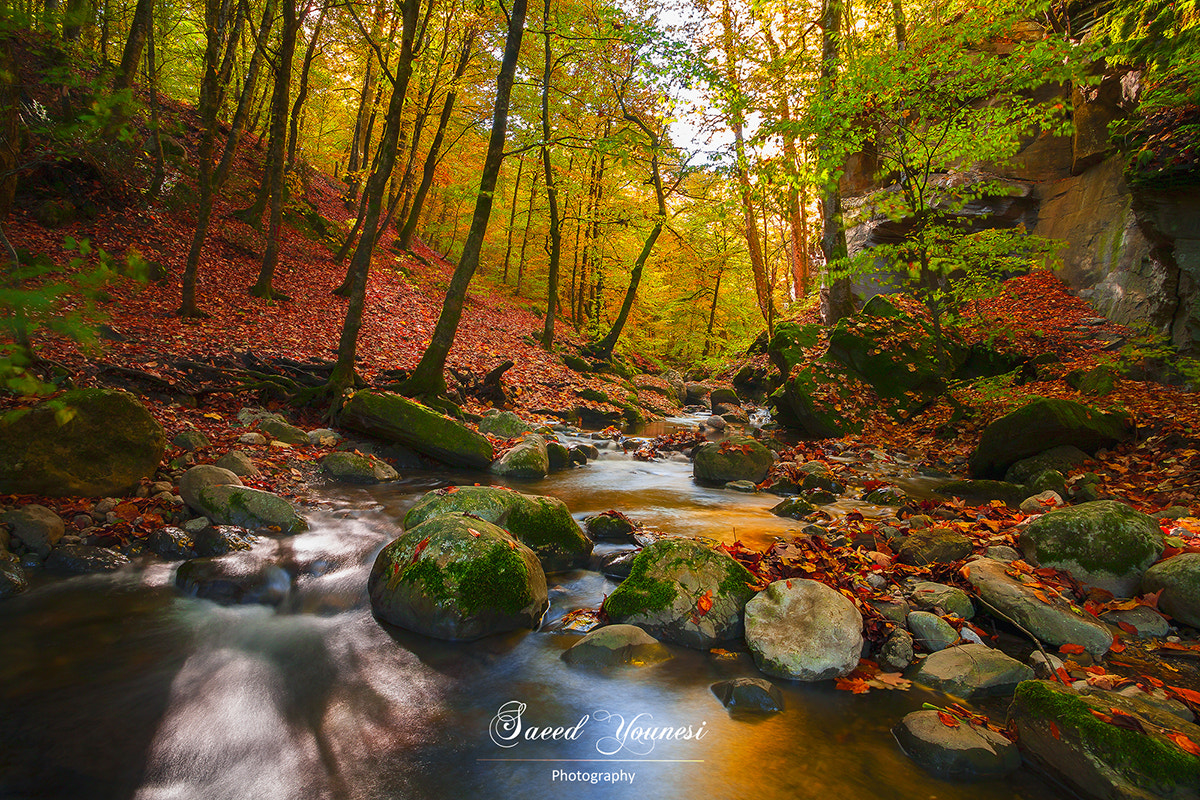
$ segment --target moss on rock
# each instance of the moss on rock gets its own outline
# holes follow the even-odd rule
[[[452,466],[486,469],[492,462],[493,449],[486,437],[457,421],[427,407],[399,395],[373,391],[362,391],[355,394],[341,411],[341,425],[385,440],[399,443]]]
[[[723,484],[730,481],[749,480],[757,484],[764,480],[774,460],[770,450],[753,438],[742,436],[733,436],[722,442],[708,442],[696,449],[693,473],[697,480]]]
[[[1154,519],[1116,501],[1101,500],[1049,512],[1034,520],[1021,535],[1021,548],[1039,564],[1065,570],[1082,583],[1104,589],[1120,596],[1130,596],[1137,588],[1145,571],[1157,560],[1163,549],[1163,533]]]
[[[375,615],[387,622],[439,639],[469,640],[504,631],[537,626],[548,604],[544,573],[534,553],[495,525],[460,514],[448,514],[423,522],[386,546],[376,559],[367,586]]]
[[[1016,462],[1060,446],[1071,445],[1089,453],[1122,440],[1128,436],[1127,418],[1117,414],[1107,414],[1075,402],[1059,399],[1039,398],[991,423],[984,431],[978,446],[970,458],[970,471],[973,476],[981,478],[1000,478]]]

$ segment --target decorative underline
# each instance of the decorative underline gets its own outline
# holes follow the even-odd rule
[[[478,758],[476,762],[568,762],[577,763],[581,762],[594,763],[705,763],[704,759],[556,759],[552,758],[536,759],[526,759],[516,758],[512,759],[490,758]]]

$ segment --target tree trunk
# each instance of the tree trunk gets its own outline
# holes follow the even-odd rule
[[[667,216],[664,191],[661,179],[659,160],[659,137],[639,117],[626,113],[625,118],[638,125],[650,140],[652,177],[657,203],[657,214],[655,223],[638,256],[631,271],[630,280],[621,308],[615,321],[604,339],[587,349],[593,356],[605,360],[610,360],[616,344],[628,319],[637,292],[644,267],[665,224]]]
[[[753,202],[753,193],[749,178],[749,170],[744,141],[743,126],[743,112],[740,106],[741,89],[737,70],[732,15],[728,0],[724,0],[722,11],[723,43],[725,54],[726,77],[735,96],[729,122],[734,134],[737,178],[743,211],[744,235],[747,243],[759,309],[770,332],[774,319],[774,304],[770,285],[767,279],[765,263]]]
[[[214,184],[217,190],[224,186],[230,171],[237,147],[246,128],[256,96],[257,84],[263,58],[263,48],[274,22],[274,0],[267,0],[248,67],[243,87],[234,116],[231,122],[231,129],[226,141],[222,156],[214,177]],[[249,15],[249,8],[247,4],[243,9],[245,15]]]
[[[452,277],[443,308],[429,345],[406,385],[409,394],[444,395],[446,390],[444,367],[460,321],[468,285],[478,266],[482,246],[492,206],[495,187],[503,157],[510,99],[524,27],[527,0],[514,0],[510,12],[505,48],[498,80],[491,132],[472,221],[460,260]]]
[[[138,0],[135,9],[129,32],[119,65],[111,86],[113,94],[130,88],[141,60],[146,38],[153,20],[153,10],[154,0]]]
[[[362,323],[370,264],[374,251],[382,202],[394,166],[402,121],[402,113],[417,47],[417,25],[421,0],[405,0],[401,6],[402,22],[400,54],[395,73],[395,81],[386,116],[374,168],[365,186],[366,208],[361,234],[350,265],[351,283],[347,310],[339,342],[337,360],[329,384],[334,393],[334,407],[338,406],[343,391],[353,385],[358,334]]]
[[[182,281],[181,305],[178,313],[185,317],[207,316],[197,307],[196,292],[201,251],[211,217],[214,190],[212,178],[213,168],[212,160],[217,130],[217,116],[222,100],[222,85],[218,67],[225,44],[225,34],[232,0],[205,0],[206,44],[198,110],[200,115],[202,130],[199,148],[199,197],[196,229],[191,243]]]
[[[550,246],[548,272],[547,305],[540,345],[545,350],[550,351],[553,344],[561,252],[561,225],[556,184],[552,166],[549,143],[550,139],[549,96],[553,62],[551,46],[550,17],[550,0],[545,0],[543,15],[543,33],[544,47],[541,104],[541,121],[542,139],[541,150],[544,178],[549,203]]]
[[[304,57],[297,95],[293,104],[291,112],[290,128],[288,137],[287,168],[291,170],[295,166],[298,144],[301,113],[308,95],[309,76],[311,67],[316,51],[316,46],[320,36],[328,5],[322,5],[309,43]]]
[[[257,281],[249,290],[252,295],[268,299],[288,299],[274,292],[272,285],[274,272],[278,262],[280,230],[282,222],[283,205],[285,186],[284,181],[290,80],[299,24],[296,11],[296,0],[283,0],[283,27],[280,46],[277,56],[276,72],[271,107],[271,157],[268,177],[270,200],[270,216],[266,247]]]
[[[405,222],[399,236],[399,246],[405,250],[409,249],[419,218],[422,208],[432,183],[442,142],[457,98],[458,86],[469,63],[476,33],[476,28],[472,25],[464,34],[458,61],[440,115],[437,129],[424,163],[421,181],[414,196]],[[507,274],[507,255],[505,275]],[[518,170],[518,185],[520,177]]]
[[[512,246],[513,233],[519,198],[520,182],[523,168],[524,154],[518,159],[518,168],[514,188],[507,234],[507,240],[503,266],[503,283],[507,284]]]
[[[818,141],[819,160],[827,175],[822,198],[822,250],[825,260],[828,285],[822,293],[820,314],[823,325],[831,325],[853,313],[853,299],[849,277],[833,277],[829,270],[847,257],[847,246],[842,217],[840,189],[837,178],[839,165],[830,164],[828,153],[821,153],[821,145]],[[821,21],[822,39],[821,92],[827,96],[832,94],[836,86],[840,57],[841,40],[840,31],[843,0],[825,0]]]
[[[534,206],[540,174],[535,172],[531,184],[525,224],[519,256],[516,286],[516,295],[520,294],[526,263],[526,253]]]

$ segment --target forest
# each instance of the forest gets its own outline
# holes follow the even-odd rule
[[[1200,8],[1194,0],[505,0],[0,0],[0,709],[0,797],[553,797],[584,782],[596,796],[929,798],[1196,798],[1200,778],[1200,172]]]

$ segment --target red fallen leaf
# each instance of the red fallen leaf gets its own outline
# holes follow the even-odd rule
[[[712,592],[710,590],[705,592],[698,598],[696,606],[698,616],[704,616],[713,608]]]
[[[1131,635],[1137,635],[1138,631],[1136,627],[1131,624],[1127,622],[1122,621],[1118,623],[1118,627],[1125,632]]]
[[[456,485],[452,486],[450,486],[446,488],[446,492],[448,493],[452,493],[458,491],[459,487]]]
[[[140,512],[135,504],[127,501],[119,504],[113,509],[113,513],[119,518],[127,522],[131,522],[139,516]]]
[[[959,720],[954,716],[944,711],[939,711],[938,716],[943,725],[952,728],[958,728],[961,724]]]
[[[1052,720],[1048,721],[1049,726],[1049,730],[1052,736],[1057,740],[1061,740],[1061,734],[1059,729],[1056,723]]]
[[[835,680],[836,689],[844,691],[850,691],[856,694],[862,694],[870,692],[870,687],[866,680],[861,678],[839,678]]]
[[[1082,654],[1085,652],[1085,648],[1079,644],[1071,643],[1063,644],[1059,649],[1059,653],[1070,654]]]
[[[1089,709],[1090,713],[1100,721],[1111,724],[1113,723],[1113,717],[1110,716],[1096,709]]]
[[[1137,600],[1137,604],[1146,606],[1157,610],[1159,600],[1162,594],[1165,589],[1160,589],[1159,591],[1152,593],[1145,594]]]
[[[474,538],[478,538],[481,534],[477,531],[475,529],[468,527],[468,531]]]
[[[1065,668],[1059,667],[1056,671],[1058,678],[1065,684],[1069,684],[1073,682],[1073,678]]]
[[[1184,734],[1177,731],[1165,731],[1164,736],[1170,740],[1184,751],[1196,756],[1200,756],[1200,746]]]
[[[1104,675],[1108,673],[1105,668],[1099,665],[1093,665],[1085,668],[1085,672],[1094,675]]]
[[[1151,681],[1155,686],[1164,688],[1167,693],[1192,704],[1200,705],[1200,692],[1180,687],[1165,685],[1161,682],[1146,675],[1146,680]]]
[[[410,561],[414,563],[429,543],[431,536],[427,536],[419,542],[416,546],[410,560]]]
[[[1167,641],[1163,641],[1159,646],[1161,649],[1165,649],[1179,651],[1188,651],[1190,648],[1179,643]]]
[[[1139,733],[1145,734],[1146,730],[1140,720],[1135,717],[1114,708],[1110,708],[1111,715],[1109,722],[1115,726]]]
[[[1110,652],[1119,653],[1123,652],[1126,648],[1125,644],[1121,642],[1114,636],[1113,641],[1109,648]]]

